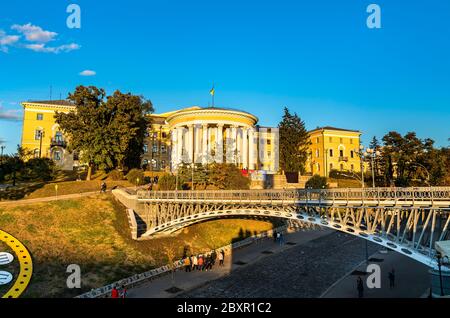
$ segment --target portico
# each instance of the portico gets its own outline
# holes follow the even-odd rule
[[[256,117],[246,112],[235,110],[219,108],[193,108],[174,113],[166,119],[169,126],[172,139],[172,169],[177,170],[178,165],[182,163],[187,163],[206,164],[215,162],[218,163],[231,163],[235,164],[243,169],[256,169],[257,159],[254,134],[255,132],[255,126],[258,121]]]

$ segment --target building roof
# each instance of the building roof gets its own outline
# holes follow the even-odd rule
[[[317,127],[317,128],[310,131],[309,131],[310,133],[313,132],[321,130],[326,130],[343,131],[351,132],[362,133],[358,130],[354,130],[339,128],[334,127],[330,126],[325,126],[323,127]]]
[[[67,100],[45,100],[43,101],[28,101],[25,103],[39,104],[48,105],[65,106],[74,106],[76,105]]]

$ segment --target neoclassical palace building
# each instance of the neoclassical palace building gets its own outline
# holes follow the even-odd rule
[[[232,163],[243,169],[271,174],[277,173],[279,169],[279,128],[259,126],[257,117],[245,111],[225,108],[195,106],[165,113],[148,115],[152,118],[148,129],[143,151],[142,164],[146,169],[154,171],[168,171],[175,172],[181,164]],[[56,111],[65,112],[76,110],[75,106],[64,100],[52,101],[23,102],[24,112],[22,139],[22,147],[32,151],[35,157],[45,157],[53,159],[58,166],[65,170],[70,170],[79,165],[78,155],[67,152],[67,140],[56,123],[54,117]],[[310,150],[306,168],[308,173],[328,176],[331,170],[360,171],[360,159],[358,155],[361,132],[331,127],[322,127],[310,131]]]
[[[243,169],[254,170],[263,170],[274,173],[278,171],[278,128],[264,127],[257,125],[259,119],[251,114],[243,111],[231,109],[211,107],[204,108],[196,106],[166,113],[150,115],[152,123],[149,127],[144,147],[143,165],[154,171],[176,171],[180,164],[206,163],[233,163]],[[56,111],[65,112],[76,110],[75,106],[65,101],[37,101],[35,102],[23,102],[24,112],[22,139],[22,147],[32,151],[36,157],[45,157],[52,158],[62,169],[71,170],[79,164],[77,156],[66,151],[67,140],[55,122],[54,115]]]

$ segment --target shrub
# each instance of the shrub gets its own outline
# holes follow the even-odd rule
[[[143,185],[145,181],[144,178],[144,173],[142,170],[138,169],[131,169],[126,176],[127,180],[131,183],[137,185]]]
[[[220,189],[229,190],[240,190],[249,189],[250,183],[250,179],[242,175],[241,170],[233,164],[213,164],[208,168],[209,176],[209,181],[208,183]]]
[[[176,188],[176,176],[175,176],[171,174],[164,174],[159,178],[158,183],[159,190],[175,190]]]
[[[305,188],[319,189],[323,189],[328,187],[327,184],[327,178],[319,175],[315,175],[307,181],[305,185]]]
[[[122,171],[116,170],[112,170],[108,175],[108,177],[114,181],[119,181],[124,179],[124,175]]]
[[[51,159],[45,158],[34,158],[29,160],[25,164],[24,169],[20,173],[22,179],[29,180],[36,180],[49,181],[53,180],[57,170],[54,163]]]

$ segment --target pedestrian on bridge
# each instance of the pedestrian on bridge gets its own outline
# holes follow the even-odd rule
[[[359,276],[357,280],[357,286],[358,296],[359,298],[363,298],[364,289],[363,282],[362,278]]]
[[[127,294],[127,290],[125,286],[126,285],[122,285],[120,290],[119,293],[120,298],[126,298]]]
[[[111,298],[119,298],[119,292],[117,288],[118,287],[114,285],[111,291]]]

